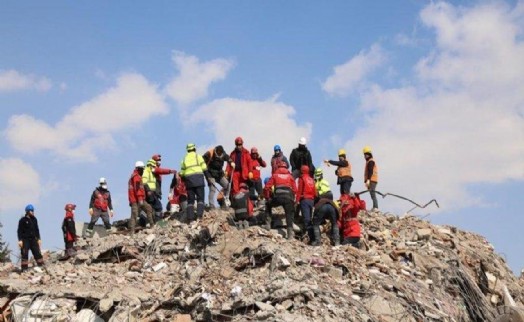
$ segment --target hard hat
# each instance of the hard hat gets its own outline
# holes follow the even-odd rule
[[[196,145],[193,143],[189,143],[186,145],[186,149],[188,152],[196,150]]]
[[[288,164],[284,161],[280,161],[278,164],[278,168],[288,168]]]
[[[157,162],[160,161],[161,161],[161,156],[160,154],[156,154],[152,156],[152,159]]]
[[[102,177],[99,179],[99,183],[102,184],[107,184],[107,182],[106,178]]]
[[[315,177],[319,177],[323,175],[323,170],[320,168],[316,168],[314,173]]]
[[[242,137],[238,137],[236,138],[235,139],[235,145],[241,145],[243,144],[243,140]]]
[[[274,146],[274,151],[276,152],[277,151],[281,151],[281,149],[280,144],[279,146],[278,144]]]
[[[298,143],[301,145],[306,145],[307,141],[305,137],[302,137],[300,138]]]
[[[371,153],[372,151],[371,152],[371,148],[370,146],[366,146],[363,148],[363,152],[364,154],[367,153]]]
[[[76,209],[76,205],[74,204],[72,204],[68,203],[67,205],[66,203],[64,210],[68,211],[72,211],[72,210]]]
[[[251,150],[251,154],[256,154],[254,153],[258,154],[258,149],[256,147],[252,147]]]
[[[32,204],[28,204],[25,208],[25,209],[26,212],[30,211],[34,211],[34,206]]]
[[[141,161],[136,161],[135,166],[135,168],[144,168],[145,166],[143,162]]]
[[[344,155],[345,156],[346,155],[346,151],[343,149],[339,149],[338,152],[338,156],[340,156]]]

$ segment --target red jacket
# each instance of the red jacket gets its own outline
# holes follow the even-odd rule
[[[235,149],[230,153],[230,157],[235,164],[235,172],[237,171],[241,171],[241,175],[243,180],[248,180],[248,178],[250,163],[251,158],[250,153],[247,149],[243,148],[242,149],[240,157],[240,160],[237,160],[236,156],[237,154],[237,150]],[[228,162],[226,170],[229,176],[232,174],[232,170],[230,162],[229,164]]]
[[[273,191],[273,188],[278,189],[279,187],[283,187],[290,188],[295,197],[297,193],[297,189],[295,181],[293,177],[289,171],[285,168],[278,168],[266,184],[264,188],[264,195],[266,199],[270,198]]]
[[[129,202],[130,204],[137,203],[141,201],[144,201],[145,197],[145,190],[144,185],[143,185],[141,176],[135,168],[129,180],[128,185],[128,196]]]
[[[176,185],[172,187],[172,194],[169,200],[171,204],[180,204],[180,197],[182,196],[186,196],[187,198],[187,189],[184,182],[181,178],[178,173],[175,173],[176,181]]]
[[[62,228],[64,236],[64,241],[67,242],[72,242],[77,240],[75,224],[74,219],[74,215],[71,211],[67,211],[65,217],[63,221]]]
[[[342,232],[344,238],[353,237],[360,237],[361,231],[361,227],[357,217],[360,210],[365,210],[366,206],[364,201],[360,199],[358,195],[353,196],[344,194],[340,198],[341,204],[341,208],[339,220],[338,224]]]
[[[314,179],[309,175],[309,166],[303,165],[300,170],[301,170],[301,175],[298,179],[298,185],[297,202],[303,199],[309,199],[314,200],[317,192]]]
[[[174,170],[169,169],[165,168],[162,168],[158,166],[156,166],[153,170],[154,175],[158,183],[162,181],[162,175],[165,175],[177,172]]]
[[[261,167],[264,168],[266,167],[266,162],[260,157],[259,157],[255,159],[251,157],[250,158],[249,172],[252,172],[253,176],[252,180],[257,181],[261,179],[260,170]]]
[[[342,231],[342,235],[344,239],[350,237],[360,237],[361,235],[361,226],[358,219],[356,218],[352,218],[344,222],[339,222],[339,227]]]

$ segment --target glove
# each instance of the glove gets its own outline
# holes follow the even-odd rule
[[[228,176],[229,178],[228,173],[226,170],[224,174],[227,179]]]
[[[367,180],[365,183],[366,186],[369,190],[370,186],[370,180]]]
[[[249,179],[253,179],[253,174],[254,173],[250,172],[248,174]]]
[[[111,218],[113,217],[114,213],[114,211],[112,210],[110,210],[109,214]]]
[[[17,242],[19,243],[18,244],[19,248],[22,248],[23,246],[23,241],[21,240]]]
[[[236,165],[234,162],[231,162],[231,167],[234,169]]]
[[[41,248],[42,241],[39,239],[38,242],[38,246]]]
[[[93,214],[93,208],[89,208],[89,212],[88,210],[90,216],[94,215]]]

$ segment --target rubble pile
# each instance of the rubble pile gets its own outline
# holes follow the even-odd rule
[[[150,229],[145,229],[132,236],[118,232],[103,238],[81,239],[77,245],[79,249],[76,257],[63,261],[59,260],[59,254],[51,254],[43,268],[35,267],[24,273],[18,272],[11,263],[0,268],[0,308],[7,321],[234,321],[258,320],[291,321],[524,321],[524,279],[515,277],[503,259],[495,253],[493,247],[481,236],[446,226],[437,226],[413,216],[400,217],[377,212],[360,212],[363,234],[360,249],[349,246],[331,247],[324,231],[322,247],[312,247],[305,244],[306,239],[289,241],[284,238],[285,228],[266,230],[257,226],[241,230],[230,224],[230,213],[213,209],[201,220],[188,225],[175,220],[166,221]]]

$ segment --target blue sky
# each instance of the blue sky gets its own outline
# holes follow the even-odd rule
[[[506,259],[515,273],[524,267],[522,219],[524,184],[524,1],[396,2],[364,2],[332,1],[327,4],[310,1],[232,1],[221,3],[215,1],[134,3],[92,1],[88,3],[9,1],[0,7],[0,165],[4,170],[0,180],[0,218],[4,239],[16,246],[16,226],[26,204],[34,203],[41,227],[44,248],[55,250],[63,248],[60,229],[65,203],[77,203],[77,220],[87,220],[88,201],[99,177],[106,177],[114,198],[116,219],[128,218],[127,181],[135,162],[160,152],[164,166],[178,169],[187,142],[195,142],[200,152],[219,143],[232,150],[234,137],[242,135],[248,147],[256,146],[268,160],[274,144],[280,144],[288,156],[302,135],[306,137],[315,163],[335,158],[337,149],[346,148],[354,170],[354,190],[363,190],[362,146],[371,145],[380,170],[379,191],[399,194],[422,203],[436,198],[441,206],[411,212],[439,224],[448,224],[484,235]],[[390,197],[378,201],[382,211],[403,215],[412,205]],[[333,190],[338,190],[331,168],[325,168]]]

